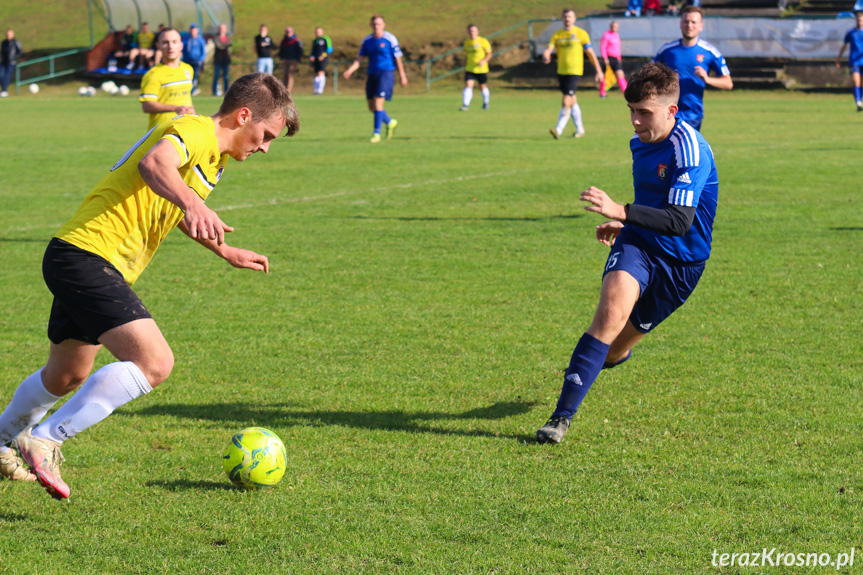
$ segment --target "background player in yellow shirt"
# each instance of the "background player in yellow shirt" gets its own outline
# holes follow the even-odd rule
[[[564,27],[553,35],[549,45],[543,54],[543,61],[547,64],[551,62],[551,54],[556,48],[558,61],[557,67],[559,84],[562,95],[562,104],[557,125],[549,131],[556,140],[562,134],[570,115],[576,128],[573,137],[582,137],[585,133],[581,112],[575,93],[580,79],[583,73],[583,54],[587,53],[595,70],[595,79],[598,84],[602,79],[601,69],[598,58],[591,46],[590,39],[586,31],[575,26],[576,15],[573,9],[563,9],[562,16]]]
[[[186,115],[151,129],[125,152],[84,200],[74,217],[50,240],[43,262],[43,276],[54,297],[48,327],[50,350],[47,364],[22,381],[0,417],[0,473],[15,480],[38,480],[55,499],[69,498],[70,489],[60,476],[61,443],[109,416],[115,409],[148,392],[168,378],[174,366],[174,355],[158,326],[131,287],[167,234],[176,227],[235,267],[269,272],[267,256],[227,245],[224,234],[233,230],[203,203],[221,177],[229,157],[242,162],[255,152],[267,152],[271,142],[286,128],[289,137],[299,128],[297,111],[288,91],[273,75],[258,73],[244,76],[231,85],[218,112],[211,117]],[[89,375],[100,347],[104,346],[118,359]],[[76,394],[40,424],[41,420],[57,400],[80,387]],[[14,441],[21,458],[10,448]]]
[[[194,70],[190,65],[182,62],[183,46],[179,32],[172,28],[166,28],[159,34],[158,47],[162,54],[161,62],[148,71],[142,79],[140,100],[144,114],[149,114],[148,129],[179,115],[195,113],[192,102],[191,94],[193,87]]]
[[[473,95],[473,89],[476,81],[480,84],[483,101],[483,109],[488,110],[490,102],[490,92],[487,85],[488,64],[492,56],[491,46],[487,39],[479,36],[479,31],[477,25],[471,24],[467,28],[470,36],[464,43],[463,48],[466,54],[465,87],[463,93],[463,102],[460,111],[468,111]]]

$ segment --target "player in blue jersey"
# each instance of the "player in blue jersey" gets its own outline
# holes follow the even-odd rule
[[[385,30],[385,21],[381,15],[373,15],[370,22],[373,32],[363,40],[357,57],[343,75],[347,80],[360,66],[363,57],[368,57],[369,61],[367,73],[366,93],[369,109],[374,115],[374,131],[370,141],[376,143],[381,141],[381,129],[384,124],[387,129],[387,139],[391,139],[398,122],[388,116],[384,108],[385,101],[391,101],[394,84],[393,72],[397,69],[399,73],[401,86],[406,86],[408,82],[402,61],[403,55],[396,37]]]
[[[863,12],[856,12],[856,26],[848,30],[845,36],[843,45],[840,49],[836,62],[837,68],[841,67],[841,60],[846,47],[850,45],[849,60],[849,67],[852,77],[854,85],[853,92],[858,113],[863,111],[863,90],[861,90],[861,69],[863,69]]]
[[[686,122],[676,117],[680,86],[677,74],[665,65],[652,62],[644,66],[630,81],[624,93],[635,132],[630,144],[633,160],[634,202],[624,205],[616,203],[602,190],[590,186],[579,198],[589,204],[585,209],[612,219],[596,227],[596,239],[612,248],[605,266],[599,303],[592,323],[574,350],[557,406],[550,419],[535,435],[539,443],[559,443],[569,428],[572,417],[602,369],[614,367],[630,359],[632,347],[684,303],[696,286],[710,254],[712,230],[718,200],[718,177],[711,149],[703,136]]]
[[[695,6],[687,6],[681,12],[680,26],[682,34],[682,38],[662,46],[653,61],[663,63],[679,74],[680,80],[680,92],[678,117],[684,120],[696,129],[700,130],[704,114],[703,97],[706,84],[719,89],[731,90],[734,86],[725,59],[714,46],[698,37],[703,29],[703,10]],[[709,76],[710,71],[714,72],[716,76]]]

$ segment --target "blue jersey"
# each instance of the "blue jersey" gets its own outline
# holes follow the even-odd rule
[[[678,73],[680,80],[680,87],[679,110],[677,117],[687,121],[692,121],[696,122],[704,117],[703,104],[703,96],[706,83],[695,75],[695,67],[699,66],[709,73],[712,69],[717,76],[730,75],[725,59],[717,49],[706,41],[700,40],[693,47],[686,47],[678,40],[664,44],[658,52],[653,61],[662,63]]]
[[[359,55],[368,57],[369,61],[367,74],[375,74],[384,71],[392,71],[396,69],[395,58],[401,58],[403,54],[399,46],[397,38],[392,34],[385,31],[381,38],[377,38],[372,35],[367,36],[363,41],[360,48]]]
[[[626,226],[630,233],[635,234],[660,255],[670,257],[680,262],[691,263],[706,261],[710,254],[712,230],[718,199],[718,177],[712,151],[704,137],[687,123],[678,119],[669,137],[659,143],[642,143],[635,135],[630,143],[633,158],[634,204],[666,210],[670,205],[695,207],[696,211],[692,226],[683,236],[664,235],[633,225]]]
[[[863,66],[863,31],[855,27],[850,29],[849,29],[845,36],[844,41],[845,43],[850,45],[849,60],[849,65],[854,66]]]

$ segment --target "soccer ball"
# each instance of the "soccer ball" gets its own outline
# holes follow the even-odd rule
[[[36,94],[38,93],[40,88],[39,88],[38,84],[33,83],[29,85],[29,90],[31,94]]]
[[[84,97],[89,96],[89,92],[87,87],[86,86],[82,86],[78,88],[78,95],[82,97]]]
[[[119,87],[119,91],[120,95],[125,96],[127,96],[130,92],[130,90],[128,86],[124,85],[120,85]]]
[[[277,484],[282,478],[285,472],[286,462],[286,451],[282,442],[273,432],[263,428],[256,427],[245,429],[233,435],[223,454],[223,466],[228,477],[236,486],[249,487],[271,486]]]

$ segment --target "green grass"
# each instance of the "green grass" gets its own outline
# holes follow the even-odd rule
[[[599,218],[582,210],[576,195],[595,184],[621,202],[632,199],[628,115],[618,91],[605,101],[588,91],[580,95],[588,137],[553,141],[547,134],[560,106],[556,92],[493,91],[492,110],[458,113],[459,91],[426,96],[398,96],[387,108],[401,122],[396,139],[370,146],[371,117],[361,96],[298,97],[303,124],[299,135],[228,169],[209,203],[235,230],[229,241],[270,256],[270,275],[235,270],[177,232],[169,237],[136,287],[174,349],[177,365],[169,381],[63,446],[72,499],[56,503],[34,484],[0,483],[0,573],[729,573],[711,565],[712,553],[760,551],[839,553],[861,548],[861,298],[863,232],[858,169],[860,120],[849,97],[769,93],[709,93],[704,131],[716,154],[721,184],[713,255],[693,299],[639,345],[631,363],[601,375],[560,447],[538,446],[530,438],[553,408],[572,348],[592,317],[607,249],[591,238]],[[145,119],[133,99],[64,97],[50,92],[2,101],[0,248],[0,404],[46,357],[45,323],[51,302],[38,266],[46,243],[100,176],[144,130]],[[274,429],[289,449],[289,472],[279,486],[257,492],[234,489],[222,473],[220,453],[232,432],[251,424]],[[212,113],[217,101],[199,97],[198,111]]]

